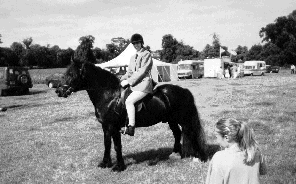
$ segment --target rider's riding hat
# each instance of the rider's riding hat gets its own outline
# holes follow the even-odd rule
[[[132,44],[140,42],[141,43],[144,45],[144,41],[142,36],[140,34],[136,33],[137,34],[133,34],[131,37],[131,42]]]

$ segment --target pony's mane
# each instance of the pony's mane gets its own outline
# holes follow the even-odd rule
[[[95,66],[93,63],[87,62],[86,61],[85,66],[87,69],[88,74],[92,75],[90,76],[96,78],[96,81],[101,87],[109,89],[116,90],[120,87],[120,81],[116,75],[106,70],[99,67],[100,66]]]

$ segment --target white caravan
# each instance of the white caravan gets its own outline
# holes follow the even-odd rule
[[[244,75],[261,75],[263,76],[266,71],[266,65],[265,61],[245,61],[244,64]]]
[[[201,78],[204,74],[204,62],[200,60],[183,60],[178,62],[178,78]]]
[[[223,71],[226,64],[227,65],[233,64],[230,59],[229,57],[225,57],[225,56],[221,58],[207,59],[204,60],[204,77],[211,78],[215,77],[214,78],[218,77],[219,73],[222,67]]]

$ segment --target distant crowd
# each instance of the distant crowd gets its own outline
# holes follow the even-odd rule
[[[218,78],[221,79],[226,78],[228,79],[233,78],[233,79],[241,77],[241,69],[238,65],[234,64],[232,65],[228,65],[224,67],[224,70],[221,65],[219,72],[218,70]]]

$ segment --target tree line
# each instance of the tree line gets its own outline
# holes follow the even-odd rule
[[[172,63],[176,63],[181,60],[202,60],[206,58],[215,58],[220,57],[220,48],[224,50],[221,54],[221,56],[230,56],[233,62],[243,62],[247,60],[264,60],[267,64],[271,65],[286,66],[292,64],[296,65],[296,10],[295,10],[287,16],[278,17],[275,21],[261,28],[259,35],[262,39],[262,43],[253,45],[249,50],[248,47],[239,45],[232,51],[220,43],[220,39],[217,33],[212,34],[213,40],[211,44],[207,44],[202,51],[197,51],[191,45],[187,45],[182,41],[178,41],[172,34],[167,34],[162,37],[162,50],[157,50],[152,52],[153,57],[159,59],[164,62]],[[33,37],[26,38],[21,42],[13,42],[10,48],[0,47],[0,66],[14,65],[19,66],[26,66],[30,67],[34,66],[46,68],[59,67],[65,67],[70,64],[72,57],[84,61],[88,61],[94,63],[102,63],[111,60],[120,54],[128,45],[131,40],[120,37],[112,38],[110,44],[106,44],[106,49],[92,48],[96,38],[91,35],[87,35],[79,38],[79,45],[74,51],[72,48],[64,49],[60,49],[58,45],[51,46],[49,45],[43,46],[33,43]],[[147,44],[146,49],[150,50],[150,46]],[[0,44],[2,43],[0,33]]]

